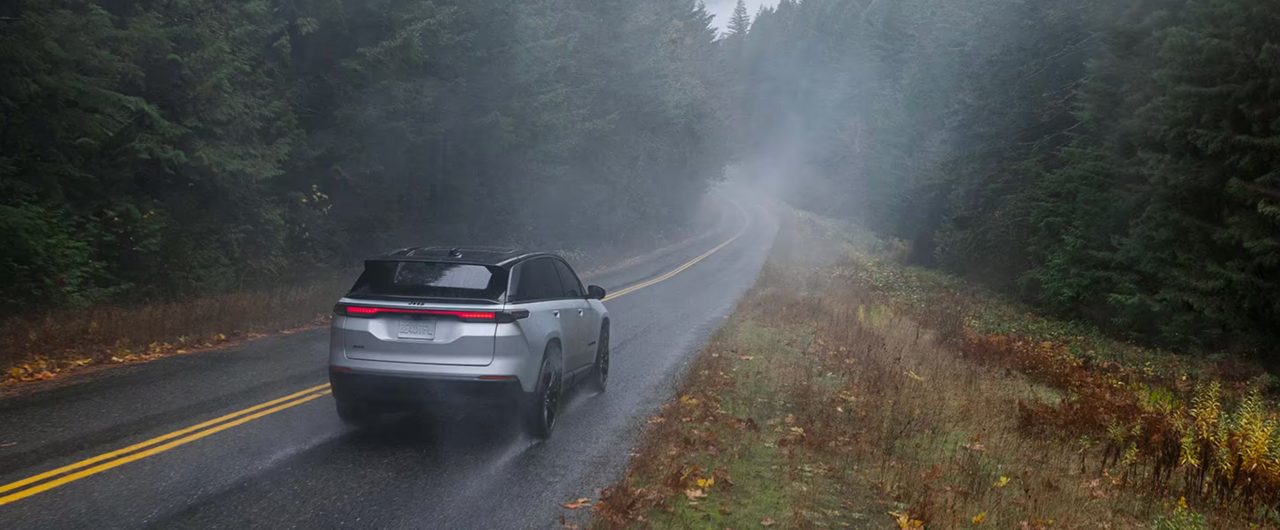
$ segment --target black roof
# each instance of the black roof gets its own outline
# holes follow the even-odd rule
[[[438,261],[492,265],[505,265],[527,257],[545,254],[530,252],[515,248],[487,246],[426,246],[400,249],[389,253],[379,259]]]

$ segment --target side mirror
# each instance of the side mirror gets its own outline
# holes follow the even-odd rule
[[[597,285],[591,285],[587,287],[587,297],[591,299],[603,300],[606,296],[606,292],[604,288]]]

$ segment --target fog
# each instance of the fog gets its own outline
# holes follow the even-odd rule
[[[750,23],[729,24],[738,2],[572,2],[346,1],[276,5],[191,3],[132,6],[104,1],[81,13],[38,2],[4,7],[1,62],[5,70],[1,176],[6,284],[0,301],[7,309],[85,307],[113,298],[145,300],[276,284],[285,276],[345,267],[386,249],[448,241],[500,243],[588,256],[638,251],[697,233],[699,208],[711,187],[752,188],[797,207],[853,222],[900,242],[915,263],[949,269],[1058,310],[1129,323],[1143,334],[1172,335],[1160,321],[1213,315],[1204,333],[1257,327],[1280,313],[1256,285],[1275,272],[1272,176],[1273,105],[1253,88],[1273,78],[1273,4],[1255,0],[1115,2],[789,0],[740,4]],[[1207,286],[1222,286],[1252,302],[1244,312],[1221,304]],[[1157,289],[1182,277],[1197,278],[1174,296]],[[1202,249],[1188,258],[1178,248]]]

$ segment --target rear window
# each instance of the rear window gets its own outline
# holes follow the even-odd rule
[[[402,297],[497,300],[505,290],[508,276],[502,268],[483,265],[416,261],[367,261],[364,271],[351,290],[350,295],[368,297]]]

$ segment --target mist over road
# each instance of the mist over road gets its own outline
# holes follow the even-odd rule
[[[522,436],[502,411],[440,410],[430,416],[391,417],[375,427],[361,431],[344,426],[337,417],[327,394],[175,448],[0,506],[0,518],[6,528],[117,527],[381,527],[515,528],[556,526],[560,514],[584,517],[559,505],[579,497],[592,497],[621,474],[644,419],[665,401],[694,352],[720,324],[757,275],[778,226],[766,207],[741,199],[742,213],[697,242],[588,278],[614,292],[661,277],[738,235],[736,239],[677,274],[607,302],[613,321],[613,368],[608,392],[597,396],[578,388],[569,394],[554,437],[540,445]],[[0,486],[327,382],[327,329],[267,338],[229,349],[171,358],[110,371],[94,380],[0,402],[0,440],[14,444],[0,449]]]

